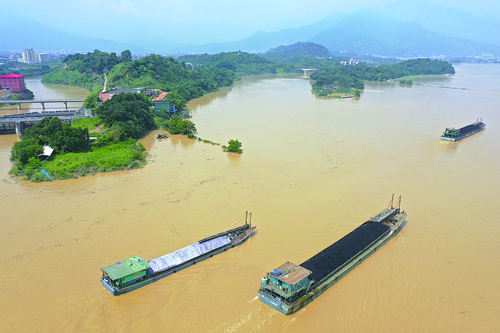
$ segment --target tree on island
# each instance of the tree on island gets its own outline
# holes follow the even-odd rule
[[[184,134],[188,135],[193,133],[197,131],[194,123],[191,121],[183,119],[179,116],[178,115],[174,115],[169,121],[167,130],[172,134]]]
[[[106,101],[93,112],[102,120],[104,124],[111,128],[119,129],[120,133],[124,134],[122,139],[131,138],[137,139],[147,129],[155,128],[155,124],[153,111],[150,110],[151,103],[145,95],[141,94],[127,93],[115,95],[112,98]]]
[[[58,153],[63,154],[73,152],[83,152],[89,149],[88,140],[88,131],[83,128],[71,127],[69,123],[63,124],[58,117],[45,117],[44,119],[27,130],[21,137],[22,141],[14,144],[11,154],[11,161],[17,161],[21,163],[27,163],[30,157],[34,157],[43,152],[43,146],[49,146],[54,149]]]
[[[242,143],[237,140],[232,140],[232,139],[228,141],[228,146],[224,146],[223,144],[222,148],[227,152],[232,152],[240,154],[242,154],[242,150],[241,149]]]
[[[22,165],[27,164],[31,158],[43,153],[43,148],[39,142],[36,138],[31,138],[16,142],[15,142],[11,151],[10,161],[19,163]]]

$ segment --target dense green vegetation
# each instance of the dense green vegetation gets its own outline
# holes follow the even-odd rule
[[[20,93],[14,93],[10,96],[9,100],[27,100],[34,99],[34,95],[32,91],[28,89],[27,89]]]
[[[42,165],[54,180],[72,178],[100,172],[138,168],[145,164],[145,148],[132,138],[120,137],[120,131],[116,136],[116,127],[102,133],[91,133],[98,138],[93,145],[89,145],[88,132],[90,128],[94,129],[100,122],[100,118],[80,119],[75,119],[75,126],[61,123],[60,119],[56,117],[47,117],[31,128],[26,130],[25,134],[21,136],[22,141],[14,143],[11,153],[11,161],[17,164],[8,173],[17,176],[21,176],[28,180],[37,182],[50,180],[41,172]],[[46,145],[52,147],[55,151],[50,158],[42,163],[38,156],[43,153],[43,149]]]
[[[248,75],[265,74],[269,73],[273,74],[278,73],[283,73],[298,72],[292,66],[267,59],[261,56],[240,51],[234,52],[221,53],[213,55],[206,54],[200,55],[196,55],[182,56],[178,58],[181,62],[190,63],[196,67],[207,68],[215,68],[229,70],[239,76]]]
[[[308,58],[328,58],[333,56],[328,50],[328,49],[321,45],[309,42],[301,43],[303,42],[299,42],[294,44],[286,46],[284,45],[271,49],[262,56],[266,58],[270,59],[289,62],[294,62],[296,63],[307,59]]]
[[[183,62],[176,61],[172,56],[167,58],[152,54],[129,63],[120,64],[114,67],[108,77],[110,86],[118,86],[123,78],[127,87],[139,87],[156,88],[161,90],[170,92],[166,100],[173,100],[176,109],[180,110],[184,108],[186,102],[194,98],[198,98],[209,92],[217,91],[220,87],[232,85],[236,77],[232,71],[215,67],[199,68],[193,70]]]
[[[79,87],[91,90],[97,85],[99,87],[103,85],[104,81],[102,75],[95,74],[89,73],[80,73],[77,71],[73,71],[61,66],[62,67],[57,67],[51,72],[45,75],[42,79],[42,83],[48,83],[61,84]]]
[[[164,123],[163,129],[164,129],[170,132],[168,133],[175,134],[181,134],[188,135],[193,133],[197,131],[195,125],[192,121],[186,119],[182,119],[179,115],[174,115],[168,120],[169,121]]]
[[[311,73],[311,79],[317,80],[326,76],[339,74],[342,75],[347,75],[362,80],[379,81],[383,81],[414,75],[443,74],[454,74],[455,70],[451,64],[445,61],[435,60],[426,59],[417,59],[404,61],[391,65],[372,66],[362,63],[352,66],[336,66],[331,68],[327,68]]]
[[[121,63],[132,62],[131,52],[128,50],[122,52],[119,58],[115,52],[108,53],[96,50],[85,54],[76,54],[67,56],[62,62],[61,66],[57,67],[51,72],[43,77],[42,82],[49,83],[63,84],[80,87],[90,90],[94,90],[94,86],[102,87],[104,83],[104,74],[110,70],[115,66]]]
[[[50,62],[46,63],[27,64],[14,61],[8,61],[0,65],[0,75],[15,74],[20,74],[26,76],[31,76],[47,74],[60,64],[61,60],[51,60]]]
[[[10,173],[34,181],[43,181],[49,179],[40,171],[41,163],[38,157],[43,151],[43,146],[54,148],[55,152],[51,158],[44,163],[44,169],[48,171],[53,179],[59,179],[74,178],[89,173],[136,168],[142,166],[145,162],[145,150],[140,143],[136,143],[136,139],[147,129],[155,127],[154,115],[150,108],[150,103],[146,96],[139,94],[120,94],[107,101],[97,108],[96,113],[102,118],[95,118],[75,120],[76,125],[63,124],[58,117],[47,117],[26,131],[21,137],[22,141],[14,143],[10,160],[17,163]],[[89,142],[89,129],[97,126],[102,121],[107,128],[103,133],[92,133],[97,139],[91,146]]]
[[[242,143],[237,140],[232,140],[232,139],[228,141],[228,146],[223,145],[222,147],[224,151],[229,152],[233,152],[238,154],[242,154],[242,150],[241,149]]]
[[[94,148],[90,151],[85,153],[77,153],[57,154],[49,160],[43,163],[36,157],[30,158],[28,163],[21,166],[19,162],[9,173],[16,176],[22,176],[27,180],[38,182],[50,180],[40,170],[41,165],[49,174],[53,180],[57,180],[75,178],[89,174],[95,174],[99,172],[106,172],[120,170],[128,170],[142,167],[145,163],[146,152],[144,146],[132,139],[125,141],[107,145],[108,146]],[[28,139],[29,142],[34,139]]]
[[[154,112],[150,109],[151,103],[147,97],[142,94],[125,93],[116,95],[106,101],[93,112],[99,117],[105,125],[119,132],[119,137],[132,138],[137,139],[147,129],[155,129]]]
[[[108,83],[107,90],[121,86],[128,87],[144,87],[152,89],[158,89],[170,92],[167,99],[174,101],[175,107],[180,110],[184,108],[187,101],[202,96],[207,93],[217,91],[220,87],[232,85],[237,75],[230,70],[215,66],[192,69],[183,62],[176,61],[172,56],[167,58],[153,54],[133,61],[129,51],[122,52],[120,58],[114,53],[107,53],[96,50],[92,53],[71,55],[63,60],[63,65],[57,68],[52,72],[44,76],[42,82],[65,84],[82,87],[92,91],[91,96],[87,97],[86,105],[94,108],[98,97],[98,93],[104,85],[104,76],[107,72]]]
[[[338,89],[350,89],[351,87],[357,89],[364,89],[364,84],[362,80],[383,81],[414,75],[443,74],[454,74],[455,70],[451,64],[445,61],[425,59],[417,59],[404,61],[391,65],[372,66],[362,63],[352,66],[348,65],[344,66],[336,66],[329,68],[325,68],[311,73],[310,78],[314,80],[313,91],[320,96],[326,96],[332,93],[324,90],[329,89],[333,86]],[[339,93],[345,93],[345,91],[335,90]],[[405,80],[405,84],[412,84]]]
[[[319,75],[312,75],[317,73],[313,72],[310,76],[312,78],[314,77],[316,81],[313,84],[313,91],[317,96],[324,97],[328,97],[341,98],[342,95],[348,95],[352,93],[352,89],[364,89],[364,81],[353,76],[342,74],[338,74],[333,71],[329,70],[321,70]]]
[[[54,179],[62,179],[75,178],[89,174],[95,174],[99,172],[106,172],[120,170],[128,170],[142,167],[146,162],[146,154],[144,146],[132,139],[107,145],[103,147],[93,148],[90,152],[82,154],[71,153],[63,155],[56,155],[52,161],[44,164],[44,168],[50,175]]]

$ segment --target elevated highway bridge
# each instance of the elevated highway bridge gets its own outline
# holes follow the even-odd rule
[[[66,111],[68,108],[68,103],[82,103],[86,100],[82,99],[43,99],[41,100],[0,100],[0,107],[4,104],[13,105],[11,104],[16,104],[18,108],[18,110],[21,110],[21,104],[35,103],[39,103],[42,105],[42,109],[45,110],[45,104],[50,103],[63,103],[65,106]]]
[[[64,123],[73,123],[73,119],[78,118],[87,118],[92,117],[90,111],[82,107],[77,110],[51,111],[33,112],[14,114],[0,116],[0,134],[13,134],[15,133],[19,136],[23,134],[26,128],[29,128],[39,122],[46,117],[58,117]]]

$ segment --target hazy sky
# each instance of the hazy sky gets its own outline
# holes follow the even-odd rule
[[[368,8],[396,1],[386,0],[360,0],[356,1],[324,0],[310,0],[306,1],[290,0],[256,0],[252,1],[222,0],[179,0],[175,1],[155,0],[33,0],[17,0],[3,3],[2,7],[21,15],[27,16],[56,28],[89,36],[136,44],[140,45],[141,40],[145,34],[153,37],[163,44],[167,41],[181,45],[192,44],[201,44],[214,41],[221,42],[237,40],[247,37],[258,30],[273,31],[288,27],[295,27],[316,22],[335,12],[352,12],[361,8]],[[490,14],[500,17],[500,2],[496,0],[432,0],[433,3],[470,12],[479,15]]]

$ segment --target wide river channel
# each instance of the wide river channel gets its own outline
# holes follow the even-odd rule
[[[10,149],[18,139],[15,135],[0,135],[0,332],[488,332],[500,330],[500,109],[500,65],[455,65],[456,75],[414,79],[419,85],[405,86],[394,83],[367,82],[360,99],[331,100],[316,98],[310,91],[310,81],[300,76],[249,76],[231,86],[188,103],[200,138],[224,144],[230,139],[242,141],[243,155],[223,153],[221,147],[173,135],[163,140],[155,139],[156,130],[141,140],[149,152],[149,162],[143,169],[87,176],[79,179],[35,184],[8,176]],[[262,276],[287,261],[300,264],[337,240],[387,206],[393,193],[402,196],[402,207],[408,214],[408,222],[402,232],[312,303],[295,314],[286,317],[259,301],[257,294]],[[133,292],[115,298],[101,286],[101,268],[136,255],[150,260],[242,223],[245,211],[250,211],[258,231],[247,243]],[[83,98],[89,93],[79,88],[42,84],[39,79],[27,79],[27,86],[39,98]],[[439,140],[445,127],[459,128],[475,121],[482,116],[486,130],[457,143]],[[1,107],[0,114],[17,113],[17,106]],[[42,107],[33,103],[32,111]]]

